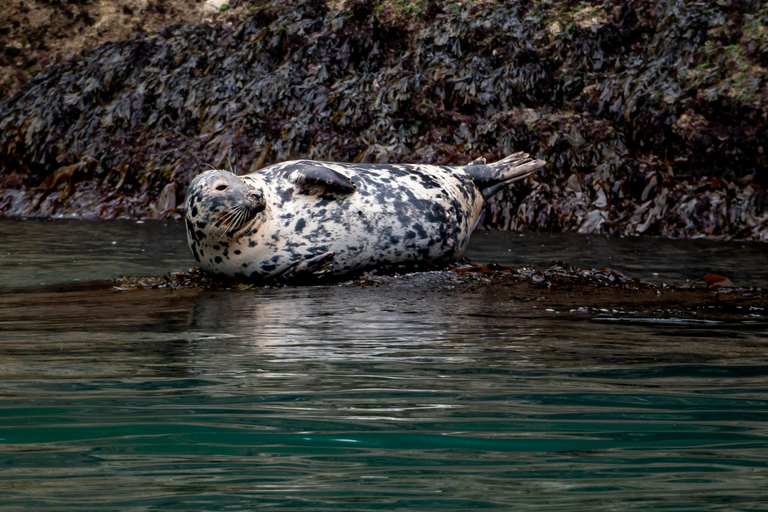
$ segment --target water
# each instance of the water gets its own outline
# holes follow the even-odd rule
[[[768,287],[768,248],[765,243],[751,242],[723,242],[704,240],[674,240],[644,237],[629,237],[623,238],[591,235],[585,236],[557,233],[522,233],[491,231],[478,231],[473,234],[467,256],[485,262],[492,261],[517,268],[532,264],[538,268],[546,268],[554,261],[564,261],[578,268],[595,268],[608,267],[655,284],[674,283],[679,285],[694,281],[707,273],[728,276],[736,286],[751,287]]]
[[[84,220],[60,220],[0,219],[0,290],[102,280],[109,280],[118,275],[161,275],[178,267],[186,269],[196,264],[187,248],[183,225],[179,222],[165,221],[117,221],[103,222]]]
[[[186,291],[114,292],[99,281],[117,274],[152,274],[189,266],[180,223],[123,223],[2,221],[3,256],[0,265],[0,511],[151,510],[548,510],[766,510],[768,497],[768,328],[760,305],[752,316],[719,323],[649,319],[630,322],[534,309],[524,298],[490,296],[480,287],[470,292],[425,276],[380,286],[339,286],[269,289],[237,293]],[[479,232],[470,251],[476,260],[510,258],[510,240],[538,266],[552,259],[596,261],[595,266],[640,268],[656,279],[695,278],[740,245]],[[744,267],[733,277],[760,284],[765,277]],[[746,244],[747,260],[759,264],[763,247]],[[653,254],[676,250],[669,265]]]
[[[174,269],[185,270],[196,265],[187,248],[183,224],[171,221],[120,221],[102,222],[82,220],[0,220],[0,289],[41,286],[109,279],[119,275],[159,275]],[[728,276],[737,286],[754,287],[768,287],[768,252],[764,243],[748,242],[716,242],[704,240],[670,240],[638,237],[628,238],[550,233],[520,233],[493,231],[476,231],[464,256],[481,263],[494,262],[518,268],[529,265],[545,270],[552,262],[564,261],[578,268],[612,268],[652,283],[682,284],[693,281],[708,273]]]

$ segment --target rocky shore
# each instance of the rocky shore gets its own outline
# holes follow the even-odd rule
[[[204,17],[204,2],[149,2],[133,1],[125,32],[106,43],[15,82],[6,80],[0,115],[0,215],[118,217],[177,216],[186,183],[208,165],[250,172],[282,159],[305,158],[366,162],[423,162],[460,165],[482,155],[490,160],[521,149],[550,162],[543,174],[495,197],[483,222],[495,228],[768,240],[768,109],[768,9],[759,1],[528,1],[511,3],[462,0],[233,1]],[[27,57],[18,32],[5,31],[6,48],[1,65]],[[69,2],[71,12],[87,12],[96,2]]]

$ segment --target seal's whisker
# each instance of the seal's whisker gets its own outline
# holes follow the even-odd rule
[[[237,212],[238,206],[232,208],[227,210],[222,216],[222,220],[227,221],[228,221],[233,217],[235,216]]]
[[[229,221],[230,219],[230,214],[231,213],[227,212],[221,216],[219,221],[216,224],[216,228],[217,226],[216,232],[218,232],[224,225],[224,228]]]
[[[253,217],[252,216],[251,208],[247,206],[243,206],[243,207],[240,212],[240,215],[238,221],[238,227],[240,227],[246,224],[249,219]]]
[[[243,221],[244,221],[246,215],[246,211],[245,209],[241,209],[234,221],[234,226],[238,227],[237,228],[241,227],[244,223]]]
[[[232,209],[227,217],[227,230],[231,229],[232,226],[235,225],[240,214],[241,209],[238,207]]]
[[[219,225],[224,225],[224,227],[228,226],[235,217],[237,213],[236,210],[228,210],[221,218],[221,224]]]
[[[212,234],[215,236],[220,233],[219,242],[228,233],[235,229],[242,227],[250,217],[250,209],[247,205],[239,204],[225,212],[221,217],[221,221],[224,225],[218,229]]]
[[[223,225],[220,225],[218,229],[215,230],[211,237],[215,237],[216,235],[220,235],[218,239],[219,242],[228,231],[228,223],[224,223]]]
[[[230,159],[228,155],[226,158],[228,166],[229,167],[228,172],[233,173],[231,174],[237,175],[237,173],[233,171],[233,167]]]
[[[220,218],[216,225],[217,229],[212,233],[212,236],[216,236],[221,232],[226,233],[229,229],[228,227],[232,219],[236,214],[237,207],[226,211]],[[221,238],[218,239],[221,240]]]
[[[218,239],[220,242],[224,237],[224,236],[231,232],[233,228],[236,224],[236,221],[237,217],[233,217],[231,221],[227,224]]]
[[[225,227],[226,226],[223,226],[219,225],[215,231],[211,234],[211,237],[214,237],[220,233]]]

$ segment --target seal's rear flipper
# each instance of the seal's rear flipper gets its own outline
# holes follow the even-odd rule
[[[325,276],[329,271],[335,254],[334,252],[326,252],[295,263],[279,275],[275,280],[284,283],[309,282],[318,280]]]
[[[477,164],[481,159],[474,160],[470,165],[463,168],[464,172],[470,176],[475,184],[481,189],[485,199],[490,198],[507,185],[531,175],[546,165],[545,161],[531,158],[527,153],[519,152],[508,156],[501,160],[487,165]]]
[[[305,190],[315,186],[323,187],[328,192],[347,194],[355,192],[356,188],[353,182],[346,176],[339,172],[325,167],[315,166],[303,166],[294,172],[295,183]]]

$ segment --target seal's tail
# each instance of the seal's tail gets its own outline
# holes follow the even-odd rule
[[[547,164],[544,160],[531,158],[527,153],[517,152],[491,164],[486,164],[484,158],[476,159],[462,169],[468,174],[482,191],[484,198],[488,199],[493,196],[506,186],[514,182],[524,178],[538,171]]]

